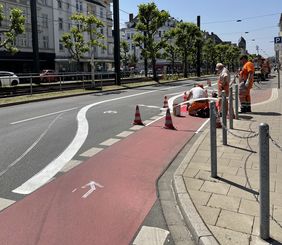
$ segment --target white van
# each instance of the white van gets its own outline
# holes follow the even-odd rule
[[[16,75],[12,72],[4,71],[0,71],[0,87],[2,87],[17,86],[19,83],[19,79],[17,75]]]

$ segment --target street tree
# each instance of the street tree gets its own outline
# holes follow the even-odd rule
[[[123,40],[120,43],[121,48],[120,49],[121,54],[121,58],[124,68],[126,69],[128,68],[129,58],[130,58],[129,55],[129,47],[127,42]]]
[[[136,66],[138,62],[138,58],[134,53],[131,55],[129,55],[129,65],[132,67],[136,68]]]
[[[228,63],[228,66],[230,70],[235,71],[239,66],[239,58],[241,54],[240,48],[236,46],[231,44],[227,50],[226,54]]]
[[[175,72],[175,63],[179,58],[179,50],[175,43],[173,39],[169,39],[164,48],[163,57],[171,62],[171,71],[173,75]],[[171,33],[169,32],[166,34],[170,36]]]
[[[3,5],[0,4],[0,27],[1,25],[0,36],[3,36],[0,40],[0,48],[2,47],[13,54],[17,53],[19,51],[17,47],[15,45],[16,37],[21,34],[25,33],[25,18],[21,9],[16,8],[12,8],[10,11],[9,17],[5,16],[4,13],[3,9]],[[7,21],[8,25],[4,27],[4,24],[1,24],[5,21]]]
[[[184,66],[184,77],[187,78],[188,74],[188,61],[189,55],[195,46],[197,42],[199,42],[202,38],[202,34],[198,26],[193,23],[185,22],[179,22],[176,26],[173,33],[174,33],[175,41],[177,46],[178,46],[180,53],[181,54]]]
[[[86,52],[90,52],[91,62],[90,61],[91,67],[91,75],[93,84],[95,85],[94,79],[95,63],[94,58],[95,60],[95,47],[100,47],[105,49],[105,46],[101,40],[104,39],[104,35],[100,33],[100,29],[104,26],[103,22],[96,17],[95,15],[91,14],[85,15],[81,13],[74,13],[70,18],[74,23],[69,33],[63,33],[61,40],[64,46],[69,52],[71,56],[77,63],[77,64],[79,70],[81,58],[83,58]],[[89,38],[84,38],[87,36]]]
[[[203,47],[202,51],[203,50],[202,54],[203,56],[203,60],[206,65],[206,69],[207,73],[209,72],[213,72],[215,68],[216,64],[215,57],[216,57],[215,46],[215,41],[210,38],[209,38],[204,41]]]
[[[151,60],[151,62],[153,73],[153,80],[158,81],[156,69],[156,64],[157,58],[161,57],[160,49],[164,48],[167,38],[164,34],[160,38],[156,38],[159,28],[163,26],[169,19],[170,16],[168,12],[163,10],[159,10],[154,2],[151,2],[146,4],[141,4],[138,6],[139,10],[138,15],[138,20],[136,28],[139,32],[134,35],[134,40],[135,44],[141,48],[141,53],[145,60],[147,58]]]

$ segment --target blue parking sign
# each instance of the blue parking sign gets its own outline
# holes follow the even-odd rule
[[[280,36],[278,37],[274,37],[274,41],[275,45],[277,43],[282,43],[282,37]]]

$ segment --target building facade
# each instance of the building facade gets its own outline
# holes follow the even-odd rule
[[[96,48],[94,56],[95,58],[96,69],[103,71],[111,68],[113,63],[113,43],[112,28],[113,24],[111,9],[112,0],[37,0],[37,16],[38,38],[39,49],[40,69],[54,69],[59,72],[66,71],[76,71],[77,68],[68,51],[64,47],[60,40],[63,33],[69,32],[73,24],[69,17],[76,12],[80,12],[86,15],[91,14],[95,15],[104,22],[104,27],[99,30],[105,37],[104,42],[106,49]],[[2,49],[0,51],[0,58],[1,66],[0,70],[6,70],[13,71],[17,73],[32,72],[33,68],[33,58],[32,37],[30,0],[5,0],[0,2],[4,7],[4,12],[5,16],[9,15],[10,9],[16,7],[22,9],[26,19],[26,32],[18,36],[16,42],[16,47],[20,50],[17,54],[13,55]],[[90,53],[86,53],[82,59],[81,66],[83,71],[90,71]],[[6,28],[8,23],[4,23],[0,28]],[[86,40],[89,37],[85,36]]]

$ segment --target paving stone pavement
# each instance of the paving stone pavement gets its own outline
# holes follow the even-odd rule
[[[217,129],[217,164],[218,178],[212,178],[210,168],[210,134],[208,126],[203,133],[192,147],[174,175],[174,188],[180,209],[189,228],[199,244],[226,244],[230,245],[237,244],[243,245],[268,244],[282,244],[282,115],[282,90],[272,89],[272,96],[266,101],[253,106],[253,112],[248,114],[240,114],[240,120],[234,120],[234,128],[228,132],[228,146],[222,145],[222,129]],[[275,142],[269,139],[270,159],[270,233],[271,240],[265,241],[260,238],[259,179],[259,137],[249,137],[258,133],[260,122],[269,124],[269,135]]]

